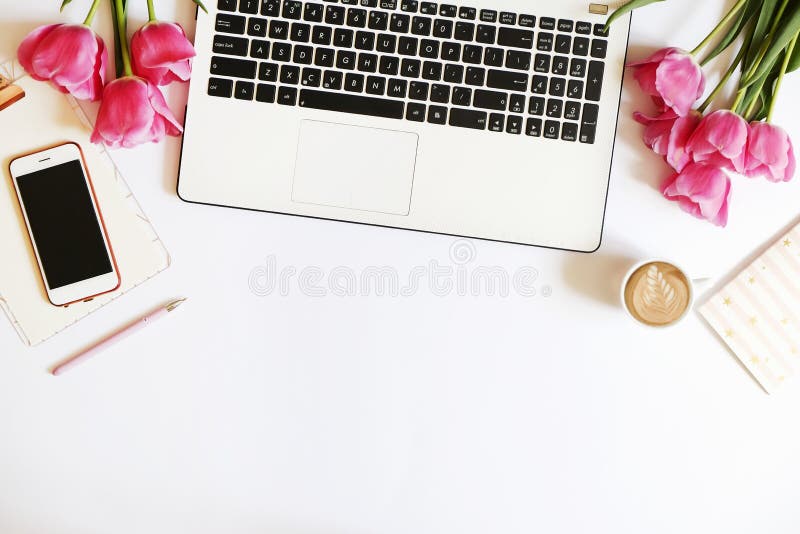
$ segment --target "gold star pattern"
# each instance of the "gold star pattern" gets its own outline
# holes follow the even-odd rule
[[[754,284],[756,280],[754,276],[753,278],[752,276],[748,278],[748,283],[753,284]]]
[[[792,354],[798,354],[798,350],[797,347],[791,347],[791,349],[790,349]]]
[[[761,361],[759,357],[757,356],[753,356],[750,360],[754,365],[758,365]]]
[[[732,329],[726,329],[724,333],[727,338],[733,337],[734,333]]]
[[[788,318],[784,318],[780,321],[783,326],[788,325],[789,321],[789,319]]]
[[[785,380],[785,376],[779,376],[777,380],[780,382],[783,382]]]
[[[755,326],[757,322],[757,318],[754,316],[752,317],[750,317],[749,322],[752,326]]]
[[[792,241],[790,239],[786,238],[783,242],[783,244],[785,247],[789,247],[792,245]]]
[[[730,297],[725,297],[723,300],[723,304],[726,306],[730,306],[731,305],[731,301]]]

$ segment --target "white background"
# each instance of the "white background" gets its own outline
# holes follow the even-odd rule
[[[174,194],[180,140],[114,153],[125,176],[174,257],[170,270],[37,348],[25,348],[7,322],[0,323],[0,530],[3,534],[174,533],[398,534],[487,533],[796,533],[800,527],[800,384],[796,379],[775,395],[767,396],[695,313],[675,329],[654,332],[631,322],[617,305],[617,281],[628,263],[646,256],[663,256],[685,264],[693,276],[719,278],[798,217],[800,181],[777,185],[740,179],[734,184],[730,226],[723,231],[690,217],[660,198],[655,186],[668,170],[641,146],[640,127],[629,118],[633,109],[649,109],[629,79],[626,83],[603,247],[591,256],[473,240],[475,255],[467,267],[502,266],[510,272],[527,265],[539,270],[538,296],[435,296],[425,287],[412,297],[309,297],[294,282],[287,295],[256,296],[248,287],[249,273],[273,255],[279,267],[348,267],[357,273],[369,266],[392,266],[403,276],[433,260],[449,266],[453,238],[184,204]],[[693,48],[725,10],[727,2],[674,0],[642,10],[634,19],[630,58],[637,59],[665,44]],[[179,311],[61,378],[46,374],[51,365],[122,324],[179,295],[190,299]],[[59,18],[57,2],[0,1],[0,56],[8,56],[28,31],[43,23],[83,19],[89,0],[74,0]],[[787,80],[776,118],[800,144],[799,74]],[[192,33],[194,9],[189,0],[156,1],[162,19],[178,19]],[[146,18],[145,1],[131,1],[131,32]],[[186,87],[168,89],[169,104],[182,115]],[[97,25],[111,43],[109,16],[104,2]]]

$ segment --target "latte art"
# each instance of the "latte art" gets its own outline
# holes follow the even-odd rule
[[[640,267],[631,276],[627,282],[624,295],[625,305],[633,316],[642,323],[653,326],[664,326],[675,322],[681,318],[689,306],[691,298],[691,291],[689,283],[683,272],[673,265],[663,262],[651,262]]]

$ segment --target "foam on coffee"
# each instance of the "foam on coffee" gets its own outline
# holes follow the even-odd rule
[[[662,262],[651,262],[640,267],[629,278],[626,285],[624,295],[625,305],[630,312],[638,321],[651,326],[664,326],[675,322],[681,318],[688,307],[691,299],[691,291],[689,283],[684,273],[676,267],[668,263]]]

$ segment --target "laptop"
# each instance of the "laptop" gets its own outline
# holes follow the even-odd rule
[[[465,0],[463,5],[405,0],[219,0],[198,15],[194,69],[189,96],[177,190],[180,198],[190,202],[588,252],[598,249],[601,239],[630,21],[629,15],[604,32],[605,15],[592,14],[604,8],[581,0]]]

